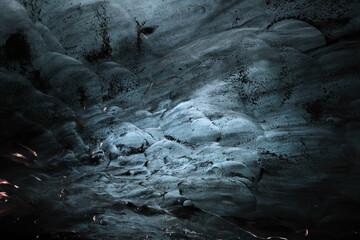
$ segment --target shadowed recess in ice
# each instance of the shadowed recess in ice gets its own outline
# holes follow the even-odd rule
[[[342,1],[209,0],[148,0],[0,0],[0,165],[0,234],[25,239],[280,239],[358,239],[360,228],[360,122],[360,67],[360,7],[357,1]]]

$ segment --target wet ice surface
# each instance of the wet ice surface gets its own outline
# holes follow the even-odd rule
[[[359,40],[357,35],[359,28],[358,5],[341,1],[334,5],[319,0],[311,3],[300,1],[280,4],[273,1],[124,1],[25,1],[1,0],[0,23],[1,164],[0,177],[0,225],[2,234],[28,239],[357,239],[360,228],[359,179]]]

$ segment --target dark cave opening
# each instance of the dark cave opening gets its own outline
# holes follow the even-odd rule
[[[12,34],[7,40],[4,45],[0,47],[0,55],[1,65],[7,65],[11,63],[12,62],[18,62],[22,64],[26,64],[30,60],[31,54],[30,44],[28,42],[25,34],[18,32],[19,33]]]

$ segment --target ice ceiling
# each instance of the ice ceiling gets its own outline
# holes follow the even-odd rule
[[[136,239],[279,239],[283,240],[318,239],[359,239],[360,223],[360,36],[360,3],[355,0],[205,0],[0,0],[0,239],[75,239],[79,240]]]

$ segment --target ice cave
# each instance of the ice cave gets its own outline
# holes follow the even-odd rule
[[[190,239],[199,240],[360,240],[360,0],[38,0],[0,0],[0,239],[45,240],[125,240],[129,239],[180,240]]]

